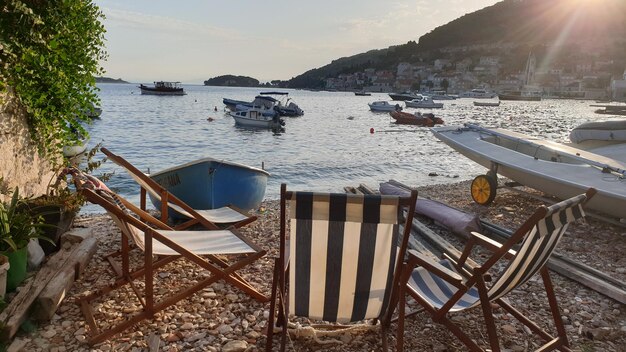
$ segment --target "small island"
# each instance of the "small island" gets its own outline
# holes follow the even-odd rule
[[[244,76],[226,75],[222,75],[204,81],[204,86],[225,86],[248,87],[259,87],[260,83],[258,80],[251,77]]]
[[[108,77],[95,77],[96,83],[123,83],[127,84],[130,82],[125,81],[120,78],[116,79]]]

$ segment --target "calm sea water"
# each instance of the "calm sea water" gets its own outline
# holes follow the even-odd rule
[[[461,156],[433,136],[426,127],[396,125],[388,114],[370,112],[367,103],[377,100],[390,100],[387,94],[373,93],[369,98],[343,92],[315,92],[283,89],[305,112],[304,116],[286,119],[285,131],[281,133],[239,127],[224,111],[222,97],[251,101],[261,90],[256,88],[207,87],[198,85],[184,85],[187,96],[157,96],[141,95],[135,84],[99,84],[103,113],[89,128],[91,134],[90,147],[100,142],[109,149],[125,158],[143,171],[156,171],[207,156],[264,168],[271,173],[265,199],[278,199],[280,184],[284,182],[293,190],[342,191],[344,186],[362,183],[377,188],[379,183],[393,178],[414,186],[455,182],[468,179],[485,172],[483,168]],[[500,107],[474,107],[471,99],[444,101],[444,109],[432,110],[436,115],[442,117],[447,125],[456,125],[470,122],[501,127],[557,141],[567,141],[570,129],[583,122],[607,118],[594,113],[589,101],[561,100],[544,100],[540,102],[503,101]],[[131,201],[138,201],[139,188],[126,173],[110,161],[94,172],[115,172],[108,185]],[[101,212],[98,207],[87,207],[84,212]],[[404,109],[411,113],[417,109]]]

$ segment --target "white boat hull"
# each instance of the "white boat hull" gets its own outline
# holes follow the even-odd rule
[[[476,129],[455,127],[439,127],[430,129],[436,137],[463,155],[486,168],[490,169],[497,164],[497,173],[517,182],[563,199],[582,193],[591,186],[599,191],[586,207],[626,220],[626,191],[625,164],[602,156],[556,143],[538,140],[532,137],[500,129]],[[495,144],[495,140],[505,140],[509,137],[518,150]],[[604,173],[599,166],[603,164],[615,171]],[[498,137],[494,138],[491,132],[497,133]],[[582,160],[578,163],[574,163],[578,159]]]
[[[81,143],[76,145],[68,146],[64,146],[62,151],[64,156],[70,158],[68,157],[73,157],[79,154],[84,153],[87,147],[88,141],[89,140],[86,140]]]

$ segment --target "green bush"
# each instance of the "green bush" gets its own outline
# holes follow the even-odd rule
[[[22,105],[26,108],[29,127],[32,139],[36,142],[40,153],[56,156],[61,153],[63,145],[75,144],[80,141],[77,133],[87,135],[82,124],[90,119],[83,113],[99,103],[94,77],[102,74],[103,70],[99,62],[105,59],[107,55],[103,47],[105,29],[100,20],[105,17],[97,6],[89,0],[34,0],[28,1],[4,0],[0,8],[0,91],[11,87]]]

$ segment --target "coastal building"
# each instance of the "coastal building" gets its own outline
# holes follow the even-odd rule
[[[611,93],[611,97],[613,100],[622,101],[626,101],[626,71],[625,69],[622,79],[615,79],[611,81],[610,89]]]

